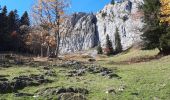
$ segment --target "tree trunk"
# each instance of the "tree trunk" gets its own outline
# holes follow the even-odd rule
[[[49,46],[47,46],[47,57],[49,57]]]
[[[43,49],[41,44],[41,57],[43,57]]]
[[[60,29],[60,24],[59,19],[60,21],[60,17],[61,16],[57,15],[57,31],[55,32],[56,38],[56,42],[57,44],[55,52],[55,57],[58,58],[59,52],[60,38],[60,32],[59,27]]]
[[[56,58],[58,58],[59,51],[60,39],[59,30],[56,34],[56,44],[57,42],[55,53]]]

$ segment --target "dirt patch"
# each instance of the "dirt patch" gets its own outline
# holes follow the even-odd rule
[[[124,61],[116,62],[112,61],[107,64],[121,65],[133,64],[136,63],[149,62],[153,60],[157,60],[163,57],[162,55],[155,55],[157,56],[152,56],[138,57],[132,58],[128,60]]]

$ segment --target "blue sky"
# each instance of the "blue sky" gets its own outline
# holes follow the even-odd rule
[[[71,0],[71,9],[70,7],[68,11],[69,13],[78,12],[94,12],[94,13],[100,10],[104,7],[104,5],[108,4],[111,0]],[[10,10],[17,9],[20,16],[21,15],[22,15],[23,12],[26,11],[30,12],[30,10],[34,0],[0,0],[0,4],[2,8],[5,4],[7,6],[8,10]]]

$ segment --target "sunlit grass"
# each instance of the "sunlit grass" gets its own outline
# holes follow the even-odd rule
[[[152,56],[157,55],[158,51],[159,50],[149,50],[145,51],[141,50],[134,50],[129,52],[120,54],[116,56],[106,57],[108,58],[101,58],[104,60],[97,61],[96,64],[113,69],[121,78],[121,79],[114,78],[112,79],[107,78],[109,77],[104,77],[98,74],[93,74],[87,73],[83,76],[79,77],[67,77],[66,74],[69,70],[68,69],[60,68],[54,68],[57,74],[57,76],[53,77],[47,77],[50,79],[54,81],[54,82],[46,84],[43,84],[39,86],[35,87],[27,87],[22,90],[18,91],[21,92],[34,94],[37,90],[42,89],[48,87],[80,87],[89,90],[88,100],[152,100],[156,99],[165,100],[169,100],[170,96],[170,61],[170,56],[163,57],[159,59],[153,60],[146,62],[137,63],[125,64],[112,64],[108,62],[112,61],[116,62],[125,61],[131,58],[150,56]],[[5,69],[1,69],[0,71],[0,75],[10,75],[10,77],[22,75],[37,74],[43,73],[38,69],[40,68],[22,67],[10,67],[12,68]],[[0,95],[0,98],[4,99],[13,100],[11,99],[20,100],[24,100],[24,97],[15,97],[14,94],[6,94],[4,95]],[[110,94],[106,92],[109,89],[114,89],[116,93],[115,94],[111,93]],[[32,100],[36,98],[30,97],[25,97],[25,100]]]

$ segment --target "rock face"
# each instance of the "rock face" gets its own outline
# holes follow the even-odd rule
[[[104,47],[106,42],[106,35],[108,34],[113,44],[113,48],[115,45],[115,32],[116,28],[118,28],[121,40],[121,44],[122,44],[124,50],[130,47],[135,43],[141,41],[140,38],[141,33],[140,30],[141,29],[143,25],[142,20],[143,12],[138,9],[138,5],[143,1],[140,0],[125,0],[120,3],[116,3],[115,5],[110,4],[104,7],[105,8],[95,15],[97,16],[97,25],[99,34],[99,38],[101,42],[102,47]]]
[[[87,49],[95,47],[98,43],[98,34],[96,24],[97,20],[95,15],[91,14],[81,13],[76,13],[67,18],[66,20],[62,27],[64,27],[65,28],[61,31],[63,32],[62,37],[60,43],[61,43],[60,48],[61,53],[69,53],[83,50],[87,50]]]
[[[143,25],[142,20],[143,13],[138,8],[139,4],[141,4],[143,0],[122,0],[122,1],[113,5],[111,4],[106,5],[103,10],[99,11],[96,15],[92,14],[80,13],[76,13],[72,15],[68,18],[66,20],[62,25],[63,29],[62,31],[64,34],[62,35],[60,49],[60,53],[70,53],[83,50],[87,50],[94,47],[98,45],[99,41],[101,42],[102,47],[105,47],[106,35],[108,34],[112,42],[114,48],[115,40],[115,32],[116,28],[118,28],[121,40],[121,44],[122,44],[124,50],[125,50],[133,45],[133,44],[141,41],[140,36],[143,33],[139,32]]]

